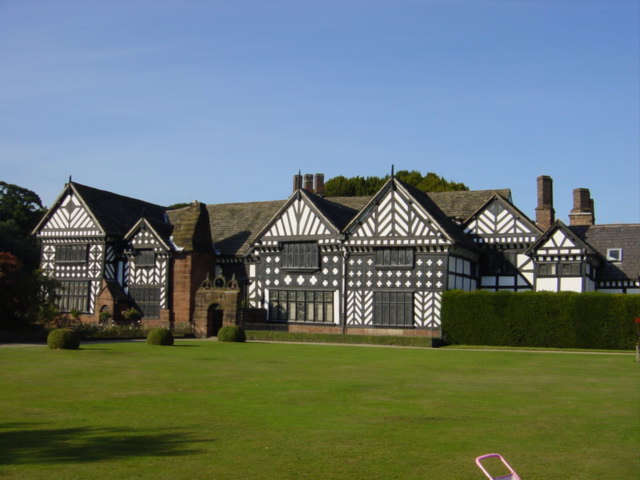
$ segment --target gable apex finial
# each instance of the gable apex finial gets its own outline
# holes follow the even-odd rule
[[[391,177],[394,178],[395,176],[394,169],[395,167],[392,163],[391,170]]]
[[[69,177],[68,183],[71,184],[72,182],[72,177],[70,174]]]

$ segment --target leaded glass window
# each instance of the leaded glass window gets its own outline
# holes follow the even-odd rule
[[[312,242],[289,242],[282,244],[282,264],[283,268],[292,269],[315,269],[319,268],[319,253],[317,244]]]
[[[376,256],[375,265],[378,267],[412,267],[414,263],[414,250],[411,248],[380,248],[376,250]]]
[[[75,310],[85,313],[88,312],[90,286],[90,282],[86,281],[66,280],[58,280],[59,285],[56,289],[56,295],[59,297],[57,303],[60,310],[64,312],[68,312]]]
[[[56,246],[55,253],[55,259],[56,263],[85,263],[88,257],[87,252],[88,250],[87,245],[60,245]]]
[[[155,260],[156,256],[153,250],[139,250],[136,255],[135,262],[136,266],[145,267],[151,267],[155,266]]]
[[[271,290],[269,304],[270,304],[269,317],[270,321],[287,322],[302,322],[325,323],[333,323],[333,292],[329,291],[278,290]]]
[[[408,327],[413,326],[413,292],[406,292],[383,291],[374,293],[374,325],[379,326],[393,326]]]
[[[142,286],[129,286],[129,294],[141,310],[144,317],[151,318],[159,318],[160,310],[160,288],[156,286],[150,286],[146,285]]]

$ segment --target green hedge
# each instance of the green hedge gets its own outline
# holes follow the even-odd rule
[[[481,291],[473,292],[451,291],[444,294],[442,309],[442,329],[447,343],[452,344],[600,349],[614,349],[625,350],[635,348],[637,337],[633,320],[640,315],[640,295],[593,293],[553,292],[491,292]]]

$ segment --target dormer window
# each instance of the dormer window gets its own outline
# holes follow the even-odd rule
[[[606,257],[608,261],[613,262],[621,262],[622,260],[622,248],[611,248],[607,249]]]
[[[319,252],[317,244],[314,242],[289,242],[282,244],[282,267],[286,269],[299,269],[314,270],[319,268]]]

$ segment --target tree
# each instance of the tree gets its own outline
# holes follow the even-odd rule
[[[41,218],[45,211],[39,196],[31,190],[15,185],[0,181],[0,252],[11,252],[20,260],[25,269],[31,271],[37,269],[39,264],[40,250],[39,241],[30,233]]]
[[[331,197],[340,196],[365,196],[374,195],[384,184],[389,179],[388,175],[384,177],[362,177],[358,176],[349,178],[342,176],[335,177],[329,180],[325,184],[325,191],[326,195]],[[402,170],[397,172],[395,176],[400,180],[421,190],[427,192],[470,190],[464,183],[453,182],[448,181],[434,173],[430,172],[423,176],[419,171],[412,171]]]
[[[22,230],[30,233],[41,218],[45,211],[40,198],[36,193],[28,189],[15,185],[0,181],[0,222],[4,222],[12,219],[17,225]]]
[[[53,304],[57,282],[43,275],[38,269],[40,258],[40,246],[38,240],[31,233],[45,211],[39,196],[31,190],[0,181],[0,329],[20,329],[57,312]]]
[[[55,313],[55,308],[51,308],[55,297],[56,282],[42,275],[39,270],[26,270],[20,260],[12,253],[0,252],[0,330],[7,330],[18,329],[42,319],[46,314]]]

